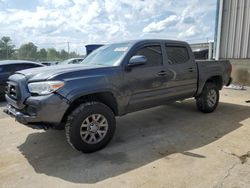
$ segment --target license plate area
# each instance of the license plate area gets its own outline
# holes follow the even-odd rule
[[[11,105],[7,105],[7,108],[10,114],[13,114],[11,115],[16,116],[17,112],[17,110],[13,107]]]

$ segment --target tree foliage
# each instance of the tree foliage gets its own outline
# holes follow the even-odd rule
[[[47,60],[47,54],[48,54],[46,50],[46,49],[43,48],[38,51],[38,56],[39,60]]]
[[[30,60],[36,59],[38,54],[37,53],[37,46],[30,42],[30,43],[25,44],[21,45],[21,46],[18,51],[18,58],[21,59],[32,59]]]
[[[15,52],[14,49],[15,46],[13,45],[11,40],[10,37],[7,37],[5,36],[1,38],[0,43],[0,59],[9,59],[13,54]]]
[[[38,48],[35,44],[31,42],[24,44],[21,45],[19,49],[14,49],[15,47],[16,46],[12,44],[12,41],[10,37],[5,36],[1,38],[0,43],[0,58],[1,60],[6,59],[14,59],[33,60],[43,61],[52,60],[64,60],[70,58],[79,57],[79,55],[74,52],[69,53],[64,50],[58,51],[54,48],[44,49],[46,48],[38,49]]]
[[[69,55],[68,52],[67,52],[63,49],[62,51],[61,49],[60,55],[62,59],[67,59]]]

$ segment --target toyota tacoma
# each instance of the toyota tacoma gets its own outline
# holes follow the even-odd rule
[[[205,113],[213,112],[217,107],[219,99],[219,91],[225,85],[229,85],[231,81],[231,76],[232,65],[227,61],[195,61],[194,56],[189,45],[183,41],[161,40],[137,40],[106,45],[101,47],[94,51],[79,64],[75,65],[63,65],[30,69],[19,71],[9,77],[5,96],[8,103],[5,112],[16,119],[19,122],[33,128],[42,128],[46,129],[52,127],[65,130],[67,140],[72,147],[83,152],[94,152],[106,146],[111,139],[115,131],[116,125],[115,117],[124,115],[133,112],[169,103],[175,101],[195,97],[198,110]]]

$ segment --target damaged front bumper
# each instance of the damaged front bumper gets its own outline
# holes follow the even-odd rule
[[[59,95],[53,94],[46,96],[32,96],[26,99],[25,103],[24,101],[25,107],[21,109],[16,108],[13,104],[12,106],[13,100],[6,95],[6,99],[8,103],[7,107],[4,110],[4,112],[14,118],[20,123],[28,126],[32,128],[41,128],[46,129],[50,126],[48,125],[53,125],[60,124],[65,113],[69,106],[68,101],[64,98]]]

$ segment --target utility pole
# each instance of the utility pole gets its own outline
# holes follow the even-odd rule
[[[8,59],[8,46],[6,46],[6,59]]]
[[[69,59],[70,47],[69,42],[67,42],[68,52],[68,57]]]

